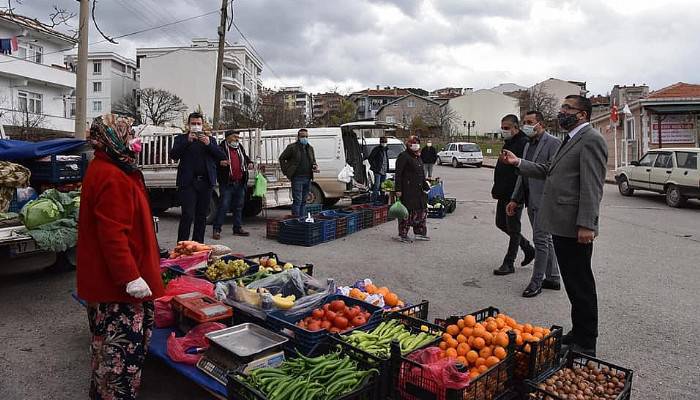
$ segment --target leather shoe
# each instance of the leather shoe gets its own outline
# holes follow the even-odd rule
[[[218,240],[222,237],[221,236],[220,232],[215,231],[215,233],[214,231],[212,237],[214,240]]]
[[[536,252],[534,248],[530,247],[529,249],[525,251],[525,255],[524,259],[521,263],[521,266],[526,266],[532,262],[535,258],[536,254]]]
[[[563,335],[562,338],[562,344],[567,345],[571,345],[574,343],[575,337],[573,333],[573,331],[569,331],[569,332]]]
[[[559,281],[545,279],[542,283],[542,288],[545,289],[555,290],[559,290],[561,289],[561,285]]]
[[[239,229],[234,231],[233,230],[233,235],[238,236],[249,236],[250,234],[249,232],[242,230],[244,229]]]
[[[523,297],[528,298],[534,297],[538,295],[542,292],[542,287],[534,284],[530,284],[524,291],[522,294]]]
[[[588,355],[592,357],[596,357],[596,349],[594,348],[585,348],[582,346],[578,344],[575,343],[569,346],[568,345],[568,350],[574,352],[580,353]]]
[[[499,276],[511,274],[515,272],[515,268],[511,265],[507,265],[503,264],[500,268],[493,270],[494,275],[498,275]]]

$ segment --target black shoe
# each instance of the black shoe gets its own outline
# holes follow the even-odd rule
[[[592,357],[596,357],[596,349],[594,348],[585,348],[582,346],[578,344],[574,343],[574,344],[570,345],[568,349],[570,351],[584,354],[588,355]]]
[[[243,230],[243,229],[233,230],[233,235],[238,236],[248,236],[251,234],[248,232]]]
[[[573,333],[573,331],[569,331],[569,332],[562,336],[562,344],[567,345],[571,345],[574,343],[575,337]]]
[[[541,285],[543,289],[557,290],[561,290],[561,285],[559,281],[557,281],[545,279],[544,281],[543,279],[542,285]]]
[[[221,233],[218,231],[214,231],[212,237],[215,240],[219,240],[221,237]]]
[[[522,294],[523,297],[528,298],[534,297],[538,295],[542,292],[542,287],[531,283],[527,287]]]
[[[536,252],[534,248],[530,247],[529,249],[524,251],[525,252],[525,256],[523,261],[521,262],[521,266],[526,266],[532,262],[535,258]]]
[[[500,268],[493,270],[494,275],[498,275],[499,276],[511,274],[515,272],[514,266],[510,265],[503,264]]]

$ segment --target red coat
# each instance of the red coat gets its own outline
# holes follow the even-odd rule
[[[102,151],[95,151],[95,158],[90,164],[82,183],[82,187],[78,229],[77,260],[77,287],[79,296],[89,302],[121,302],[134,303],[154,299],[163,295],[164,290],[159,267],[159,251],[155,234],[149,202],[141,172],[137,171],[128,174],[121,169]],[[126,294],[126,284],[140,277],[145,279],[153,294],[152,298],[138,299]]]

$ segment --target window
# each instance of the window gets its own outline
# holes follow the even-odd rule
[[[102,82],[93,82],[93,92],[98,93],[98,92],[102,92]]]
[[[651,166],[655,161],[658,155],[658,153],[647,153],[639,162],[640,167],[641,166]]]
[[[665,153],[659,153],[659,154],[654,164],[655,169],[656,168],[671,168],[672,166],[672,153],[668,153],[664,152]]]
[[[25,43],[19,44],[18,53],[18,57],[29,61],[38,63],[42,63],[43,59],[43,47],[34,44]]]
[[[93,75],[101,75],[102,69],[102,63],[99,61],[95,61],[97,62],[93,62]]]
[[[102,110],[102,102],[100,101],[93,101],[93,111],[96,112],[101,112]]]
[[[18,91],[18,106],[20,111],[24,112],[28,112],[38,114],[42,114],[42,95],[37,93]]]
[[[386,118],[386,122],[389,123],[395,123],[396,121],[395,122],[395,117],[393,116],[387,116]]]
[[[449,151],[455,151],[456,149],[456,145],[454,144],[450,144],[449,149]]]
[[[416,106],[415,100],[408,100],[407,103],[407,107],[411,108],[415,108]]]
[[[626,129],[626,133],[627,137],[625,137],[629,140],[634,140],[635,138],[635,127],[634,120],[630,119],[625,120]]]
[[[462,152],[480,152],[480,148],[478,145],[472,144],[461,144],[463,145],[459,145],[459,151]]]
[[[399,107],[399,103],[397,102],[393,104],[393,107]]]
[[[676,161],[678,168],[697,170],[698,169],[698,165],[697,161],[698,157],[698,153],[692,152],[676,152]]]
[[[75,102],[71,102],[70,107],[70,111],[69,116],[71,117],[75,117],[76,113],[76,104]]]

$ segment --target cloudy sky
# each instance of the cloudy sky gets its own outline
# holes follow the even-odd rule
[[[301,85],[314,92],[336,89],[342,93],[380,85],[434,89],[447,86],[489,88],[505,81],[527,86],[551,77],[587,82],[591,94],[607,93],[614,84],[647,84],[654,90],[679,81],[700,84],[700,69],[697,65],[700,52],[699,0],[284,0],[234,0],[236,24],[265,60],[263,79],[266,87]],[[102,30],[115,36],[214,11],[220,7],[220,0],[98,0],[96,16]],[[192,37],[215,38],[219,15],[215,13],[173,26],[119,39],[119,45],[93,45],[90,50],[111,50],[134,59],[136,47],[187,45]],[[76,0],[22,0],[14,11],[46,21],[53,3],[78,13]],[[243,41],[233,27],[227,34],[227,41]],[[90,43],[101,39],[92,28]],[[77,17],[71,23],[77,26]]]

